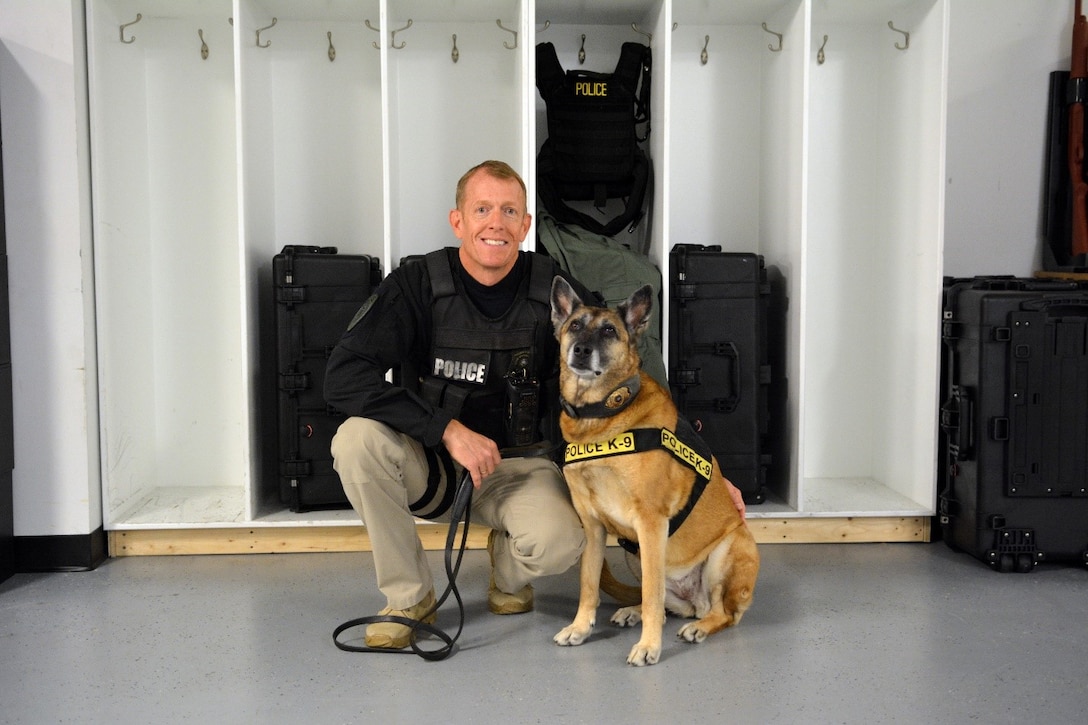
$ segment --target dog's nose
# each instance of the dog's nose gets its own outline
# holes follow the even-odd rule
[[[577,358],[582,359],[586,358],[590,355],[591,351],[589,346],[585,345],[581,345],[576,344],[572,348],[573,355]]]

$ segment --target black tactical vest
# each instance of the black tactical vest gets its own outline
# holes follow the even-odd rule
[[[650,163],[638,144],[649,136],[651,53],[649,47],[630,42],[623,44],[616,68],[612,73],[562,69],[552,43],[541,43],[536,47],[537,87],[547,107],[548,136],[538,154],[538,192],[547,210],[559,221],[576,224],[595,233],[611,236],[640,220],[650,173]],[[624,211],[604,222],[569,206],[566,201],[592,201],[600,211],[610,199],[626,199]],[[641,136],[636,126],[646,124]]]
[[[421,393],[428,402],[446,410],[472,430],[492,438],[501,448],[511,444],[506,435],[507,375],[537,380],[540,384],[541,416],[547,423],[550,397],[557,395],[557,351],[550,320],[550,292],[553,269],[549,261],[537,255],[529,255],[529,266],[512,306],[498,319],[488,319],[475,307],[458,280],[450,256],[457,250],[443,249],[427,254],[425,258],[432,289],[432,345],[427,369],[421,370]],[[550,435],[538,431],[536,442]]]

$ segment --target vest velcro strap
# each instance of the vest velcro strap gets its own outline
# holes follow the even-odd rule
[[[510,350],[531,348],[535,339],[535,328],[523,328],[512,330],[499,331],[473,330],[443,328],[435,331],[435,346],[441,348],[448,348],[474,350]]]

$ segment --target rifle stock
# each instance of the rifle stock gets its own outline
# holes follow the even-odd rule
[[[1088,183],[1085,179],[1084,168],[1085,146],[1085,104],[1088,87],[1088,19],[1082,13],[1082,0],[1075,1],[1069,88],[1068,97],[1069,107],[1068,153],[1072,200],[1072,236],[1071,251],[1073,255],[1088,254]]]

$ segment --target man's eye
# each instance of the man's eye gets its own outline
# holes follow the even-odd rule
[[[504,215],[509,218],[517,218],[518,214],[518,210],[514,208],[510,207],[506,207],[503,211]]]
[[[474,210],[476,215],[481,216],[485,216],[489,213],[489,208],[485,206],[479,206]]]

